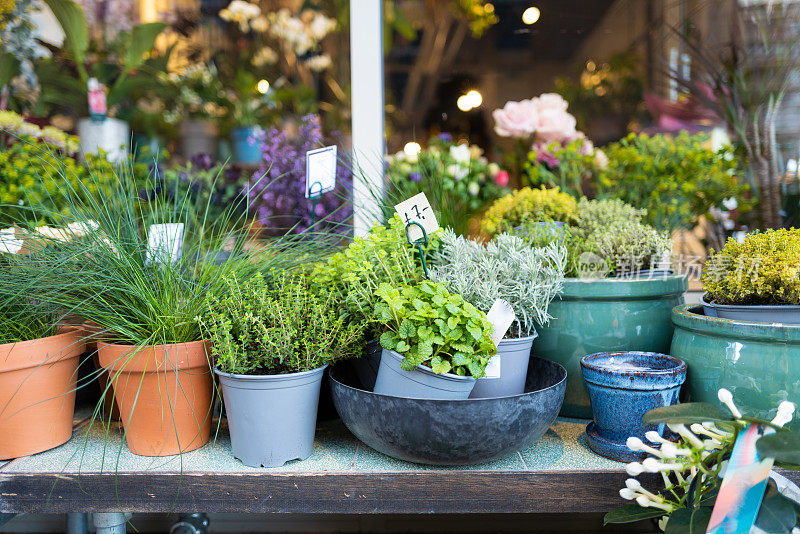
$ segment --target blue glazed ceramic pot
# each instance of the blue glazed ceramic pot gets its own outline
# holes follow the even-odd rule
[[[587,427],[587,435],[591,449],[603,456],[620,461],[631,461],[641,458],[643,454],[631,452],[626,445],[626,440],[634,435],[645,441],[645,433],[653,429],[664,435],[665,425],[643,425],[642,416],[651,409],[678,404],[680,389],[686,378],[687,366],[683,361],[671,356],[651,352],[625,351],[590,354],[581,359],[582,372],[589,394],[594,420]]]
[[[261,148],[258,140],[260,127],[256,126],[244,127],[236,128],[231,131],[231,139],[233,147],[234,158],[237,163],[246,164],[258,164],[261,160]]]

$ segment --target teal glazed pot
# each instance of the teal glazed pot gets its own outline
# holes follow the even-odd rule
[[[553,317],[547,326],[536,326],[539,334],[533,345],[533,355],[554,361],[566,368],[568,374],[565,400],[561,412],[561,416],[592,419],[592,412],[589,397],[582,377],[580,359],[587,355],[602,352],[631,351],[655,352],[668,354],[673,332],[671,317],[672,308],[683,303],[683,295],[688,286],[684,274],[646,278],[630,279],[565,279],[563,293],[550,304],[549,312]]]
[[[773,418],[781,401],[788,400],[800,407],[800,325],[735,320],[705,316],[702,305],[681,305],[672,310],[672,320],[675,326],[670,354],[687,362],[688,370],[685,390],[689,400],[719,404],[717,395],[720,388],[731,390],[735,402],[744,415],[769,420]],[[788,426],[798,429],[796,421]]]

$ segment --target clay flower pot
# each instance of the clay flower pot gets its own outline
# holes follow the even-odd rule
[[[166,345],[144,346],[109,344],[101,341],[97,343],[100,364],[107,370],[113,386],[115,401],[119,408],[128,446],[134,454],[146,456],[168,456],[197,449],[209,440],[212,415],[212,373],[207,359],[208,341],[202,341]]]
[[[77,372],[80,357],[85,347],[80,331],[70,330],[56,335],[34,340],[0,345],[0,438],[0,459],[10,459],[42,452],[60,445],[69,440],[72,434]]]

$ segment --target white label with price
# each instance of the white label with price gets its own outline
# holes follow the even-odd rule
[[[439,226],[430,204],[424,193],[420,193],[396,205],[395,208],[402,221],[408,228],[407,230],[409,239],[413,242],[423,238],[422,230],[413,223],[421,225],[424,230],[426,235],[429,236],[439,230]]]
[[[493,328],[491,337],[496,347],[503,338],[516,317],[512,307],[508,302],[502,299],[497,299],[485,316]],[[489,361],[485,370],[485,378],[501,378],[501,360],[499,356],[495,354]]]
[[[306,152],[306,169],[305,198],[310,198],[334,190],[336,186],[337,156],[337,147],[335,145],[313,150]]]

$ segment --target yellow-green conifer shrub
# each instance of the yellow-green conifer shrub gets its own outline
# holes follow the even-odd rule
[[[510,231],[529,222],[550,221],[573,223],[578,220],[577,211],[577,202],[571,195],[562,192],[557,188],[547,189],[543,187],[539,189],[526,187],[496,200],[487,211],[481,223],[481,231],[491,237],[501,233]]]
[[[721,251],[711,251],[701,278],[708,299],[721,304],[762,305],[800,305],[800,229],[778,229],[748,235],[742,244],[730,238]]]

